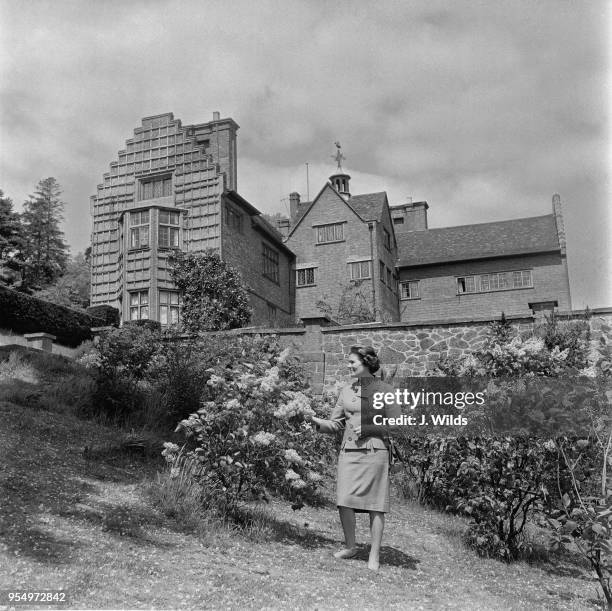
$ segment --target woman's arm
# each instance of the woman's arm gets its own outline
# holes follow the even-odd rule
[[[330,415],[330,419],[323,419],[315,417],[312,417],[312,421],[315,425],[318,431],[325,433],[336,433],[344,428],[345,421],[343,397],[344,389],[342,389],[338,398],[337,402]]]

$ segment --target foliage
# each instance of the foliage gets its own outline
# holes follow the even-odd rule
[[[182,325],[186,330],[194,332],[233,329],[247,325],[251,317],[248,294],[243,284],[239,272],[225,264],[216,252],[212,251],[200,254],[177,251],[169,259],[172,278],[182,294]]]
[[[524,427],[532,423],[550,423],[550,434],[541,436],[450,438],[445,439],[413,438],[403,440],[413,476],[417,480],[420,500],[447,510],[465,513],[473,518],[466,539],[480,553],[510,560],[519,557],[524,551],[523,529],[530,519],[556,527],[556,547],[572,542],[582,549],[598,576],[605,594],[609,589],[603,540],[608,535],[610,496],[597,475],[603,469],[602,481],[606,479],[606,449],[611,430],[610,407],[610,350],[602,333],[598,358],[589,365],[589,326],[583,321],[562,324],[552,317],[530,334],[518,335],[503,318],[493,325],[480,351],[460,359],[447,359],[438,366],[443,373],[488,381],[486,407],[470,415],[490,423],[511,413],[522,415]],[[581,437],[563,437],[555,427],[566,425],[569,430],[572,423],[581,424],[586,433]],[[580,524],[569,534],[567,522]],[[563,395],[554,392],[555,387],[564,391]],[[577,541],[584,534],[585,540]]]
[[[321,312],[337,322],[341,324],[355,324],[376,321],[376,315],[372,305],[371,285],[369,281],[362,280],[358,280],[349,283],[343,287],[336,307],[329,301],[329,297],[325,294],[321,299],[317,301],[316,306]]]
[[[135,326],[126,326],[120,329],[113,329],[101,334],[98,340],[95,354],[81,357],[81,362],[89,366],[96,371],[96,386],[90,415],[96,415],[111,422],[124,423],[137,416],[145,407],[147,385],[146,380],[148,371],[153,359],[162,349],[159,334],[146,328]]]
[[[22,251],[24,283],[30,288],[40,288],[51,284],[65,272],[68,259],[68,247],[63,238],[63,233],[60,228],[60,223],[63,219],[64,202],[60,199],[61,189],[55,178],[50,177],[39,181],[36,191],[24,205],[24,211],[21,217],[24,229],[25,244]]]
[[[106,304],[101,305],[91,306],[87,308],[87,313],[92,316],[102,320],[103,322],[103,326],[112,326],[119,327],[120,315],[118,309]]]
[[[57,342],[69,346],[78,346],[82,341],[91,338],[91,326],[102,326],[103,321],[82,312],[47,302],[13,290],[0,285],[0,310],[2,314],[2,326],[19,333],[46,332],[56,336]]]
[[[321,406],[309,396],[301,369],[288,349],[281,352],[277,342],[267,339],[251,340],[250,349],[237,359],[219,360],[218,364],[208,369],[206,387],[202,395],[200,409],[181,422],[176,430],[185,435],[186,443],[183,449],[168,442],[164,456],[173,465],[183,454],[200,466],[196,477],[204,489],[216,491],[217,501],[224,513],[232,513],[241,502],[256,498],[267,500],[271,492],[295,501],[298,507],[302,502],[318,502],[320,484],[332,459],[330,442],[316,433],[310,424],[304,421],[304,414],[321,413]]]
[[[34,292],[33,296],[56,304],[79,309],[84,309],[89,306],[90,294],[90,267],[83,253],[78,253],[75,257],[70,259],[66,265],[65,272],[51,284],[43,289]]]
[[[6,282],[10,284],[14,282],[17,276],[16,272],[19,268],[18,256],[24,246],[23,226],[21,224],[19,214],[13,210],[13,203],[11,199],[5,196],[0,189],[0,258],[2,270],[2,277],[0,277],[0,281]]]

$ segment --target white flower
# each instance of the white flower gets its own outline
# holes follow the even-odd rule
[[[226,402],[226,408],[231,409],[236,409],[240,407],[240,402],[235,398]]]
[[[300,479],[300,477],[294,470],[290,469],[288,469],[285,474],[285,479],[289,481],[298,480]]]
[[[170,473],[170,478],[174,479],[174,478],[178,477],[178,476],[180,472],[178,468],[176,467],[172,467]]]
[[[278,407],[274,414],[277,417],[287,420],[292,417],[300,415],[303,416],[307,414],[313,416],[316,414],[310,405],[309,399],[303,393],[299,392],[288,391],[288,394],[292,397],[289,402]]]
[[[179,452],[179,447],[175,443],[168,442],[163,443],[164,449],[161,453],[165,460],[170,463],[174,462],[175,454]]]
[[[307,475],[307,479],[312,482],[318,482],[322,480],[324,478],[320,474],[314,471],[308,471]]]
[[[550,439],[545,442],[544,442],[543,446],[548,450],[553,451],[557,449],[556,443],[552,440]]]
[[[300,489],[305,488],[307,484],[302,479],[298,478],[291,481],[291,487],[296,489]]]
[[[208,385],[214,388],[221,386],[224,382],[223,378],[220,377],[214,374],[213,374],[207,382],[207,386]]]
[[[274,434],[264,431],[260,431],[250,438],[252,443],[255,445],[265,446],[269,446],[276,438]]]
[[[279,364],[283,364],[287,359],[291,352],[291,349],[287,346],[280,354],[277,360],[278,365]]]
[[[288,462],[293,463],[300,465],[304,464],[304,459],[293,449],[287,449],[284,453],[284,457]]]

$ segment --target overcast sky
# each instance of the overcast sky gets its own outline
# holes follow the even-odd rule
[[[41,177],[54,176],[64,189],[66,238],[74,254],[89,245],[89,199],[111,162],[144,116],[170,111],[185,123],[206,122],[215,110],[238,122],[238,191],[263,212],[286,211],[288,193],[296,189],[306,198],[306,161],[310,169],[310,195],[316,194],[334,169],[334,140],[341,141],[353,194],[386,190],[391,203],[427,200],[430,228],[550,214],[552,194],[559,192],[564,206],[573,307],[612,306],[610,179],[610,1],[418,1],[258,1],[78,0],[0,0],[0,188],[20,206]]]

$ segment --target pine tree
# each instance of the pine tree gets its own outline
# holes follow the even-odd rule
[[[63,219],[64,202],[60,199],[61,191],[60,186],[55,178],[50,177],[40,181],[36,191],[24,205],[22,220],[24,226],[26,242],[24,249],[24,283],[30,287],[43,287],[52,283],[64,273],[68,260],[68,245],[64,242],[63,233],[60,228],[60,223]]]
[[[19,260],[19,256],[24,246],[23,228],[20,222],[19,214],[13,210],[13,203],[11,199],[4,196],[3,190],[0,190],[0,267],[1,271],[0,276],[1,281],[11,282],[18,278],[18,271],[20,267]]]

